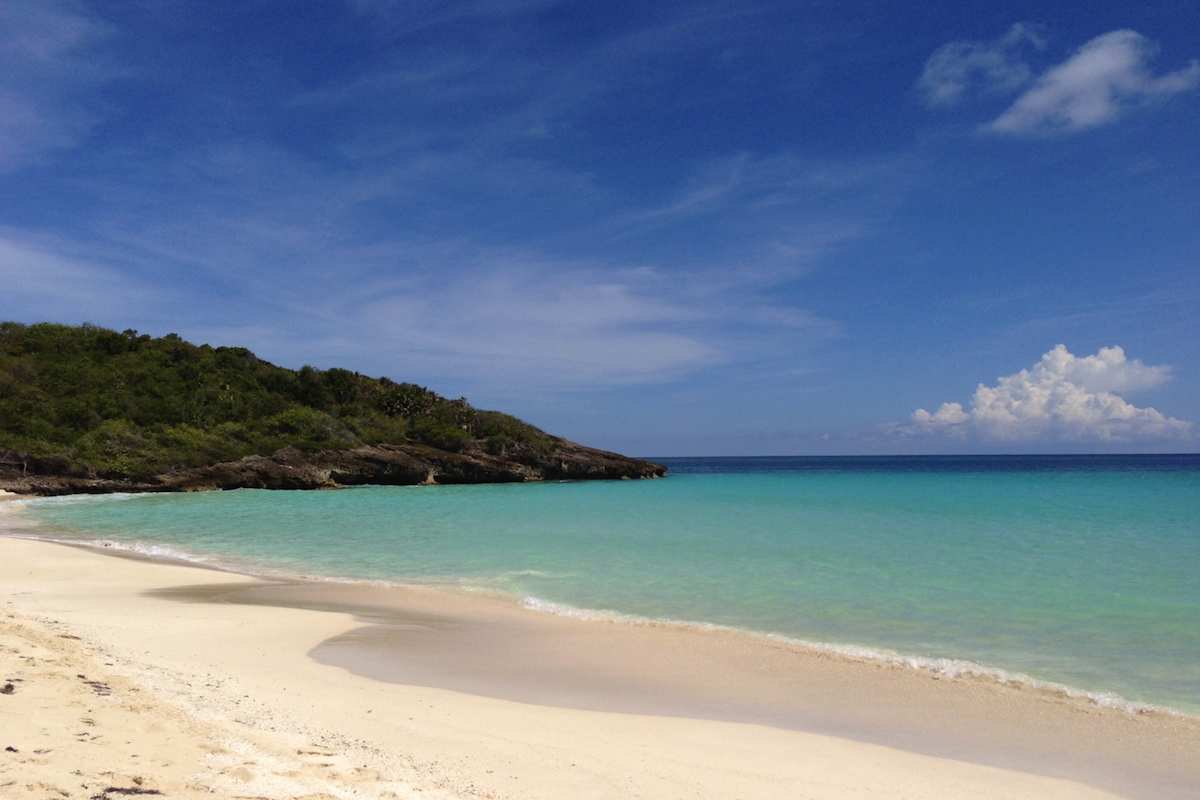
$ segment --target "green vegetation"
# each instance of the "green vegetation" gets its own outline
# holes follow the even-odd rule
[[[30,325],[0,321],[0,450],[20,451],[34,457],[63,457],[74,470],[104,476],[145,477],[180,467],[195,467],[257,454],[266,456],[287,445],[304,450],[348,449],[364,445],[417,443],[446,451],[517,455],[523,448],[549,453],[555,439],[510,415],[473,409],[465,399],[448,400],[422,387],[335,368],[322,371],[309,366],[290,371],[261,360],[245,348],[195,346],[172,334],[158,339],[129,330],[120,333],[90,325],[75,327],[45,323]]]

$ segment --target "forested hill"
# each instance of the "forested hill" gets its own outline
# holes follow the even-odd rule
[[[505,413],[473,409],[465,399],[450,400],[422,387],[340,369],[285,369],[262,360],[245,348],[194,345],[173,334],[159,338],[97,327],[1,322],[0,327],[0,487],[31,475],[57,476],[75,490],[210,488],[280,484],[264,473],[309,477],[281,483],[299,488],[350,483],[396,483],[543,479],[549,477],[647,477],[666,471],[656,465],[585,448],[550,435]],[[49,493],[55,487],[33,485],[22,488]],[[352,465],[363,458],[375,466]]]

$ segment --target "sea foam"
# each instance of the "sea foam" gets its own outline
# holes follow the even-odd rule
[[[530,610],[583,621],[636,625],[663,625],[705,630],[712,630],[765,639],[815,652],[858,661],[871,661],[953,680],[980,679],[1004,685],[1014,685],[1069,698],[1085,700],[1098,707],[1111,708],[1130,714],[1161,713],[1173,715],[1187,714],[1169,706],[1130,700],[1110,692],[1093,692],[1050,681],[1042,680],[1023,673],[992,667],[961,659],[910,655],[879,648],[807,640],[774,633],[766,633],[711,623],[633,615],[605,609],[585,609],[532,596],[524,596],[519,605]]]

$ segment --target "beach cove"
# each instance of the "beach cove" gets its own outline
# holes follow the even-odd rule
[[[251,491],[54,497],[26,501],[11,522],[31,537],[186,561],[252,575],[438,586],[502,594],[547,613],[623,621],[674,621],[739,630],[946,673],[986,672],[1002,680],[1068,688],[1134,711],[1149,705],[1200,714],[1200,488],[1200,458],[1193,456],[675,459],[667,480],[627,482],[552,482],[478,486],[364,487],[332,492]]]
[[[1196,683],[1193,659],[1194,458],[826,463],[818,460],[675,463],[675,478],[640,483],[360,489],[317,493],[238,492],[166,497],[62,498],[4,503],[3,564],[7,737],[12,740],[0,784],[28,787],[28,798],[73,779],[87,798],[108,787],[231,796],[664,797],[1197,797],[1200,721],[1191,710]]]
[[[178,594],[233,593],[271,588],[265,581],[186,566],[120,558],[47,542],[0,539],[5,681],[15,689],[3,698],[3,735],[7,748],[0,782],[13,797],[41,797],[54,787],[73,796],[92,796],[107,787],[145,788],[171,796],[356,797],[884,797],[1073,798],[1194,796],[1200,729],[1193,718],[1102,709],[1082,700],[984,682],[938,680],[919,672],[816,658],[811,678],[819,687],[831,670],[856,689],[833,705],[869,706],[882,692],[894,698],[885,715],[908,720],[909,749],[774,727],[691,717],[598,711],[500,699],[451,689],[371,679],[314,659],[309,654],[365,626],[350,612],[254,603],[179,602]],[[732,651],[691,641],[669,642],[672,632],[559,618],[419,589],[390,606],[414,618],[506,622],[576,645],[591,638],[593,653],[619,646],[643,661],[654,657],[641,636],[692,652],[697,673],[681,680],[698,688],[695,696],[748,675],[746,663],[725,663],[731,673],[701,679],[710,660]],[[1060,743],[1048,762],[1022,764],[1019,750],[992,750],[993,760],[1014,760],[1005,767],[920,753],[923,709],[931,696],[940,698],[944,720],[958,715],[987,742],[1000,729],[1006,742]],[[301,591],[286,603],[329,607],[329,595]],[[1021,771],[1035,765],[1047,771],[1086,773],[1073,780]],[[904,724],[887,735],[904,736]],[[892,695],[898,683],[908,695]]]

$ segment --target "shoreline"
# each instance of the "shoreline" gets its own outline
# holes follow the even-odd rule
[[[857,657],[732,629],[665,622],[556,617],[528,609],[508,597],[438,587],[279,580],[257,585],[214,585],[154,592],[155,596],[191,602],[316,609],[351,613],[360,626],[323,642],[308,654],[319,662],[387,683],[453,690],[476,696],[561,708],[747,724],[829,736],[991,766],[1002,766],[1132,791],[1130,796],[1161,797],[1200,785],[1200,768],[1175,770],[1200,755],[1200,718],[1163,710],[1131,711],[1051,686],[1002,682],[990,674],[963,673],[956,677],[914,669],[903,663]],[[1136,790],[1179,772],[1147,793]]]
[[[1112,708],[1128,714],[1166,714],[1200,721],[1200,710],[1132,698],[1110,691],[1085,688],[960,658],[917,655],[875,646],[808,640],[788,635],[693,620],[644,617],[611,610],[577,607],[533,596],[509,593],[489,587],[436,582],[414,582],[295,573],[250,563],[240,563],[232,557],[223,560],[158,546],[143,550],[130,543],[106,540],[86,541],[0,531],[0,535],[58,544],[120,558],[185,566],[271,582],[328,584],[336,586],[363,586],[402,589],[420,587],[451,593],[463,592],[476,597],[494,596],[539,613],[596,623],[686,628],[749,637],[761,646],[779,644],[849,662],[876,662],[884,667],[910,670],[950,680],[966,679],[1019,687],[1024,690],[1080,701],[1102,708]],[[41,496],[6,494],[0,489],[0,500],[40,500]],[[90,494],[77,496],[89,500]]]
[[[1157,714],[1191,719],[1200,724],[1200,712],[1159,703],[1132,699],[1110,692],[1077,687],[963,659],[914,655],[871,646],[806,640],[790,636],[701,621],[636,616],[612,610],[580,608],[532,596],[507,593],[493,588],[435,582],[423,583],[300,574],[247,567],[199,558],[176,552],[149,552],[105,540],[101,543],[18,535],[6,537],[37,541],[150,564],[169,564],[251,579],[265,584],[304,587],[364,587],[369,593],[378,590],[426,590],[446,596],[462,596],[516,606],[532,612],[594,624],[627,625],[744,637],[759,647],[783,646],[801,651],[807,655],[854,663],[866,663],[927,674],[937,680],[968,680],[1015,688],[1132,715]],[[167,589],[159,595],[194,602],[185,591],[177,595]],[[364,611],[362,606],[342,604],[339,608],[356,616]],[[275,604],[288,606],[288,601],[280,600]],[[238,602],[224,597],[220,602]]]
[[[141,548],[132,543],[104,539],[92,541],[41,536],[36,533],[6,533],[0,525],[0,537],[6,535],[63,545],[114,557],[186,566],[272,582],[330,584],[336,586],[368,586],[400,589],[420,587],[451,593],[463,592],[476,597],[491,595],[543,614],[597,623],[675,627],[720,632],[754,639],[759,646],[778,644],[850,662],[871,661],[887,667],[910,670],[952,680],[962,679],[1017,686],[1023,690],[1085,702],[1101,708],[1112,708],[1128,714],[1166,714],[1200,721],[1200,710],[1122,696],[1112,691],[1080,687],[1010,669],[958,658],[917,655],[875,646],[808,640],[786,634],[742,628],[697,620],[644,617],[606,609],[585,608],[483,586],[437,582],[415,582],[296,573],[230,557],[216,557],[159,546]],[[40,500],[40,496],[15,494],[0,490],[0,516],[6,512],[4,500]],[[90,495],[77,495],[82,500],[92,499]]]
[[[150,560],[105,557],[110,553],[19,538],[0,538],[6,625],[24,626],[50,642],[87,648],[104,660],[90,668],[111,671],[179,719],[234,741],[248,741],[296,774],[307,775],[295,736],[333,744],[363,764],[335,779],[370,796],[457,796],[532,797],[652,795],[658,797],[795,796],[803,786],[815,797],[1156,797],[1197,797],[1200,727],[1193,719],[1156,713],[1131,714],[1025,690],[864,663],[854,670],[845,660],[809,653],[800,670],[794,650],[749,647],[735,634],[570,620],[479,597],[457,597],[420,587],[401,589],[326,583],[292,584]],[[566,670],[561,686],[586,695],[590,678],[561,657],[611,654],[598,696],[618,708],[573,708],[570,703],[490,696],[506,679],[503,659],[476,669],[507,646]],[[931,753],[927,733],[946,720],[930,710],[929,696],[964,718],[983,716],[975,730],[999,723],[1009,741],[1030,740],[1029,726],[1057,720],[1047,734],[1064,745],[1040,763],[991,743],[991,765],[942,743]],[[773,707],[769,689],[782,657],[793,679],[788,694],[807,686],[808,723],[793,729],[707,712],[688,717],[676,704],[713,696],[745,709],[755,691]],[[212,753],[200,757],[190,780],[272,796],[300,796],[295,787],[275,795],[263,788],[271,759],[231,766]],[[876,693],[857,706],[861,730],[821,733],[820,715],[850,705],[874,684]],[[449,664],[492,686],[425,686],[413,671]],[[363,675],[369,664],[395,666],[394,654],[372,661],[368,650],[395,646],[408,636],[408,676]],[[660,681],[664,673],[693,694],[664,698]],[[211,602],[213,593],[248,592],[253,602]],[[15,756],[1,763],[0,785],[22,770]],[[180,736],[182,751],[197,752],[194,734]],[[646,706],[646,685],[667,707]],[[11,677],[18,666],[5,651],[5,671]],[[882,704],[888,724],[866,712]],[[1109,765],[1109,775],[1095,776],[1097,759]]]

